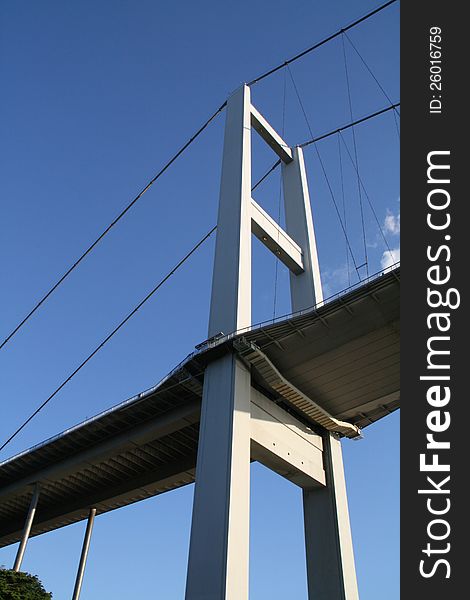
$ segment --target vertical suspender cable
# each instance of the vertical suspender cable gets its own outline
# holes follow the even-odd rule
[[[356,53],[371,76],[374,80],[381,91],[390,104],[393,107],[393,103],[389,96],[362,55],[354,44],[351,39],[345,31],[344,35]],[[393,109],[393,116],[399,140],[400,138],[400,133],[398,124],[397,115],[399,116],[399,111],[395,106]]]
[[[368,259],[365,226],[364,214],[362,198],[362,192],[359,177],[359,172],[358,157],[356,139],[354,125],[352,129],[353,144],[358,177],[357,182],[360,208],[360,212],[362,229],[365,263],[367,278],[369,274]],[[344,38],[344,34],[341,38],[342,42],[343,53],[345,70],[350,114],[351,121],[353,121],[353,115],[351,95],[349,77],[345,47]]]
[[[342,158],[341,141],[338,136],[338,147],[339,159],[340,173],[341,187],[342,197],[343,215],[343,219],[345,230],[347,231],[346,205],[345,202],[344,178],[343,169]],[[349,255],[347,243],[345,247],[346,251],[346,261],[348,280],[348,287],[352,286],[351,285],[350,269],[349,260]]]
[[[349,149],[342,134],[340,130],[338,133],[340,139],[343,143],[346,150],[349,158],[354,169],[356,169],[356,172],[365,195],[372,213],[377,224],[380,233],[384,242],[386,248],[391,257],[393,262],[395,262],[392,251],[391,250],[379,221],[377,215],[370,197],[357,169]]]
[[[287,66],[293,85],[300,106],[308,128],[311,136],[311,141],[308,143],[313,143],[328,189],[341,227],[355,268],[358,279],[361,280],[359,269],[356,262],[342,218],[334,195],[333,190],[322,159],[316,143],[310,123],[308,118],[295,81],[291,70],[289,66]],[[304,147],[307,144],[303,144]]]
[[[283,94],[282,117],[282,126],[281,135],[284,140],[285,133],[285,123],[286,101],[287,73],[285,68],[284,71]],[[273,313],[273,321],[276,316],[277,290],[278,276],[279,262],[276,256],[275,263],[275,273],[274,290]],[[281,213],[282,182],[282,169],[280,175],[279,187],[278,206],[278,217],[277,222],[280,227]],[[277,239],[279,244],[279,228],[277,231]]]

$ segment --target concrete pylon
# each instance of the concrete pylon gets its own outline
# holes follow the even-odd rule
[[[335,435],[325,430],[323,437],[323,453],[327,484],[324,488],[303,491],[303,503],[309,600],[358,600],[358,593],[342,455],[341,442]],[[291,273],[290,282],[291,290],[292,310],[296,312],[323,301],[323,296],[308,186],[302,149],[295,147],[292,162],[282,166],[284,190],[286,225],[287,233],[291,235],[303,249],[304,273],[298,276]]]
[[[313,222],[302,150],[290,148],[251,103],[250,89],[244,84],[227,101],[224,147],[209,326],[209,338],[221,333],[225,334],[251,326],[251,237],[252,233],[291,270],[292,311],[308,308],[323,300]],[[212,361],[205,370],[186,592],[186,600],[249,600],[249,533],[251,413],[252,386],[249,368],[235,355],[230,354]],[[325,431],[323,458],[328,481],[320,491],[304,491],[304,503],[309,600],[357,600],[357,591],[340,442]],[[253,128],[281,158],[286,214],[286,232],[251,198],[251,132]],[[318,558],[318,549],[323,544],[327,550],[328,570],[324,560]]]
[[[228,355],[210,364],[205,371],[197,463],[186,593],[186,600],[240,600],[248,597],[250,470],[250,372],[236,357]],[[228,100],[216,246],[209,327],[209,336],[249,326],[251,322],[251,159],[250,89],[244,85]]]

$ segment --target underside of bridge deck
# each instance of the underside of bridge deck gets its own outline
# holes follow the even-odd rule
[[[309,473],[295,472],[283,467],[282,457],[263,451],[263,435],[271,435],[273,412],[283,410],[311,445],[312,457],[322,450],[316,444],[325,428],[353,438],[361,429],[399,408],[399,268],[364,283],[314,309],[231,335],[223,335],[202,345],[155,387],[0,464],[0,547],[19,541],[35,483],[39,483],[41,492],[31,536],[37,535],[86,518],[92,506],[100,514],[194,482],[198,439],[201,400],[205,369],[210,362],[227,353],[235,353],[250,367],[253,394],[257,395],[258,440],[252,443],[252,460],[272,461],[271,468],[303,485],[311,479],[321,485],[322,471],[314,459]],[[269,403],[274,407],[272,412],[260,408],[260,403]],[[262,418],[268,420],[263,428]]]

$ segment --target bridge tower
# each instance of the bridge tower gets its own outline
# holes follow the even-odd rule
[[[263,437],[263,424],[258,417],[263,408],[263,397],[251,384],[250,368],[239,355],[227,354],[210,363],[205,370],[186,592],[186,600],[247,600],[249,585],[250,460],[256,459],[280,472],[295,472],[293,479],[303,490],[303,503],[309,600],[357,600],[358,596],[340,440],[336,433],[323,428],[321,436],[307,430],[288,413],[272,403],[270,418],[276,422],[277,447]],[[251,327],[251,239],[253,234],[289,268],[292,309],[294,313],[323,301],[314,229],[302,148],[290,148],[252,104],[249,87],[243,84],[228,100],[227,107],[220,196],[209,327],[209,337]],[[253,128],[281,159],[284,192],[286,232],[251,197],[251,132]],[[319,465],[315,465],[308,448],[315,449]],[[295,459],[287,450],[299,442]],[[298,434],[294,441],[291,433],[294,426]]]

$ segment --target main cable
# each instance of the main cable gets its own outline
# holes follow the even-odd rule
[[[51,295],[83,260],[98,244],[107,234],[148,190],[206,128],[225,107],[228,101],[225,101],[207,120],[185,144],[181,147],[139,193],[118,215],[69,268],[63,275],[35,305],[30,311],[7,336],[0,344],[0,350],[5,346]],[[396,2],[398,0],[391,0],[380,6],[331,35],[277,66],[264,73],[251,81],[247,85],[254,85],[274,73],[286,66],[296,61],[347,31],[358,25]],[[273,171],[277,166],[278,163],[272,167]],[[262,182],[260,181],[253,187],[256,187]]]
[[[157,290],[196,250],[216,229],[216,225],[202,239],[150,293],[107,337],[79,366],[23,423],[6,441],[0,448],[0,451],[16,437],[22,430],[53,398],[85,365],[131,317]],[[336,129],[312,138],[304,143],[300,144],[300,147],[307,147],[312,144],[348,129],[354,125],[360,124],[385,113],[399,106],[399,102],[389,107],[382,109],[353,122]],[[252,191],[256,189],[281,162],[280,160],[273,165],[257,183],[253,186]],[[346,243],[349,247],[347,236],[344,230]],[[340,218],[340,223],[344,229],[344,226]]]
[[[391,99],[382,85],[360,52],[345,31],[344,35],[358,56],[369,73],[374,80],[381,91],[387,100],[388,100],[391,106],[393,103]],[[400,116],[399,112],[395,109],[399,117]]]
[[[51,295],[83,260],[138,201],[150,188],[184,152],[208,126],[225,107],[227,103],[226,100],[188,140],[166,163],[160,170],[137,195],[118,215],[69,268],[63,275],[36,304],[17,326],[13,329],[0,345],[0,351],[19,330],[34,314]]]
[[[250,86],[255,84],[283,68],[284,67],[294,62],[313,51],[339,36],[344,32],[349,30],[370,18],[396,2],[398,0],[391,0],[378,7],[350,24],[327,37],[291,58],[271,69],[249,82],[247,85]]]
[[[299,147],[303,148],[344,131],[354,126],[365,122],[383,114],[400,106],[399,102],[361,118],[355,121],[310,139],[300,144]],[[279,158],[257,182],[252,188],[252,192],[281,164],[281,160]]]
[[[400,106],[400,102],[399,102],[378,111],[377,111],[366,116],[323,134],[320,135],[298,145],[303,148],[341,132],[346,130],[359,124],[361,124],[371,119],[381,115]]]
[[[80,364],[48,397],[15,431],[0,447],[0,451],[4,449],[24,428],[58,393],[100,350],[130,319],[158,290],[196,251],[212,234],[218,226],[214,226],[173,268],[137,305],[112,331]]]

